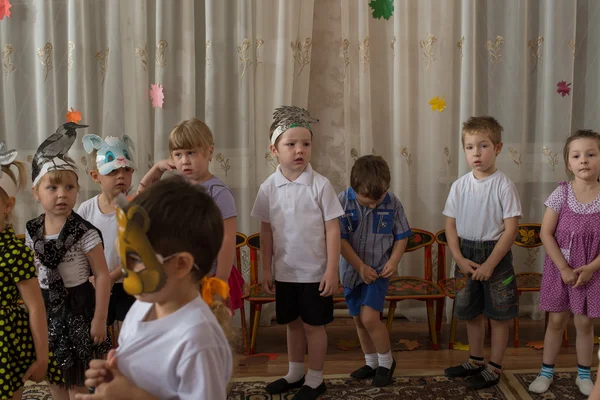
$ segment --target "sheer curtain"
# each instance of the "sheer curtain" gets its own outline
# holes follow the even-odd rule
[[[19,159],[29,161],[40,142],[64,122],[69,108],[79,109],[88,128],[79,134],[94,133],[103,136],[128,134],[135,141],[136,183],[156,160],[167,156],[167,137],[173,124],[196,115],[206,121],[215,135],[216,149],[210,169],[233,189],[238,209],[238,230],[251,235],[259,226],[249,215],[258,186],[273,171],[277,163],[268,154],[268,132],[273,108],[284,103],[307,107],[321,122],[315,125],[313,167],[330,179],[337,190],[345,188],[355,157],[372,153],[383,155],[392,169],[392,190],[400,197],[412,226],[435,232],[443,227],[442,208],[451,183],[467,171],[460,145],[460,123],[472,115],[493,114],[504,127],[504,146],[497,165],[516,182],[522,199],[526,221],[541,222],[544,200],[565,174],[561,154],[564,138],[577,128],[600,129],[598,111],[600,92],[600,24],[600,4],[593,1],[545,1],[395,0],[394,15],[388,20],[372,18],[367,0],[197,0],[12,0],[12,17],[0,20],[0,51],[2,56],[0,138],[19,151]],[[18,198],[17,231],[23,232],[25,221],[41,212],[28,190]],[[540,270],[544,253],[515,249],[516,270]],[[420,256],[409,254],[401,263],[402,274],[421,274]],[[99,188],[82,174],[79,202],[98,194]],[[149,93],[152,84],[163,85],[164,108],[153,108]],[[400,311],[411,318],[422,318],[423,306],[406,303]],[[522,298],[523,314],[537,316],[536,297]],[[77,141],[70,153],[84,171],[82,142]],[[435,97],[444,99],[446,107],[442,112],[432,111],[429,101]],[[571,93],[562,97],[556,90],[560,81]],[[244,271],[249,267],[244,253]]]

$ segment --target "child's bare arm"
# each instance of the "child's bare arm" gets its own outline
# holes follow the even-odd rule
[[[123,273],[121,268],[119,267],[117,268],[116,268],[112,271],[109,272],[110,280],[111,278],[111,283],[113,284],[123,277]]]
[[[345,239],[341,239],[341,254],[344,258],[359,274],[361,278],[365,283],[369,284],[376,280],[378,276],[377,272],[372,267],[365,264],[356,253],[349,242]]]
[[[392,252],[382,272],[382,277],[387,278],[391,277],[396,272],[401,259],[406,249],[408,241],[408,237],[400,240],[396,240],[392,248]]]
[[[140,181],[138,191],[138,193],[146,189],[148,186],[157,181],[160,180],[165,171],[171,171],[176,169],[175,165],[170,159],[167,159],[157,162]]]
[[[327,264],[326,271],[322,279],[319,289],[322,293],[321,296],[325,297],[333,295],[337,289],[339,281],[339,275],[338,275],[341,246],[341,240],[339,224],[337,218],[325,222],[326,245],[327,251]]]
[[[451,252],[453,258],[459,267],[460,271],[465,275],[474,273],[475,269],[480,266],[470,260],[464,258],[460,249],[460,245],[456,227],[456,218],[446,217],[445,231],[446,235],[447,242]]]
[[[540,238],[543,244],[545,251],[557,267],[565,284],[572,285],[576,283],[577,279],[577,275],[570,266],[562,253],[554,236],[555,231],[558,224],[558,220],[559,214],[552,208],[548,207],[544,214],[540,234]]]
[[[265,222],[261,222],[260,233],[260,247],[262,267],[262,271],[263,289],[268,293],[273,294],[272,269],[273,243],[273,235],[270,223]]]
[[[223,242],[217,258],[217,262],[216,277],[226,282],[228,282],[235,256],[236,240],[236,217],[232,217],[224,220],[224,233]]]
[[[504,231],[497,242],[492,252],[483,264],[477,269],[473,275],[473,280],[488,280],[496,267],[511,248],[517,235],[518,227],[518,217],[512,217],[504,220]]]
[[[92,338],[95,343],[100,343],[106,339],[106,323],[110,293],[111,282],[102,244],[98,244],[90,251],[86,255],[91,267],[95,280],[95,290],[96,302],[91,331]]]

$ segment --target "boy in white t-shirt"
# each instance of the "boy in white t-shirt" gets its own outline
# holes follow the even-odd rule
[[[280,161],[277,170],[260,187],[251,215],[261,221],[260,236],[263,271],[263,289],[268,293],[275,291],[277,323],[287,325],[287,340],[289,364],[288,374],[266,386],[266,391],[272,395],[300,388],[292,399],[299,400],[315,399],[326,391],[322,373],[327,347],[327,337],[325,326],[333,321],[333,295],[338,288],[338,265],[340,257],[340,228],[337,220],[344,212],[331,183],[323,176],[312,170],[310,163],[312,140],[312,129],[309,122],[316,122],[306,110],[291,106],[284,106],[276,109],[271,130],[270,151]],[[308,343],[308,373],[304,377],[304,355]],[[275,285],[273,281],[272,265],[275,273]]]
[[[88,134],[83,137],[84,149],[90,154],[87,163],[90,168],[89,174],[93,180],[101,186],[102,193],[82,203],[77,212],[82,217],[90,222],[102,232],[104,243],[104,251],[111,278],[112,286],[107,321],[107,325],[111,326],[117,322],[115,328],[115,340],[117,339],[120,326],[135,299],[124,291],[122,281],[122,271],[120,267],[120,261],[115,245],[117,233],[116,206],[113,201],[120,193],[127,194],[131,187],[132,177],[135,168],[132,152],[134,145],[130,137],[124,134],[121,138],[109,136],[104,139],[94,134]]]
[[[519,315],[516,279],[512,263],[511,247],[517,235],[518,220],[522,215],[520,200],[516,187],[512,181],[496,168],[496,158],[503,146],[501,135],[503,128],[493,117],[471,117],[463,124],[462,142],[467,161],[472,170],[459,179],[452,185],[443,213],[446,217],[446,236],[456,267],[457,287],[462,287],[455,295],[455,314],[458,319],[466,320],[468,339],[471,353],[468,361],[458,366],[448,368],[444,371],[448,377],[471,377],[466,382],[472,389],[482,389],[498,384],[502,372],[501,365],[508,339],[510,321]],[[483,349],[485,333],[485,317],[491,321],[492,337],[490,362],[486,365],[483,360]]]
[[[227,336],[231,334],[231,312],[223,300],[228,294],[228,284],[216,278],[207,278],[223,241],[223,222],[219,208],[201,186],[191,185],[181,177],[173,177],[159,181],[137,196],[128,204],[122,195],[117,199],[118,239],[118,251],[123,261],[125,290],[137,298],[123,324],[118,349],[109,353],[108,360],[93,360],[86,374],[86,387],[95,388],[95,393],[76,396],[81,400],[226,400],[227,386],[232,374],[232,355]],[[201,293],[197,290],[200,281]]]

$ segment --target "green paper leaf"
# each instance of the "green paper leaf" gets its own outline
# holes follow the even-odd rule
[[[394,0],[371,0],[369,3],[369,7],[373,10],[372,13],[373,18],[377,19],[381,19],[382,17],[387,20],[393,15],[394,7]]]

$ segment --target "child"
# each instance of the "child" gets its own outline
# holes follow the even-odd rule
[[[356,379],[364,379],[373,377],[372,386],[382,387],[391,383],[396,364],[392,356],[390,340],[386,326],[380,319],[380,314],[383,310],[390,277],[396,272],[411,233],[402,205],[397,197],[388,191],[391,179],[389,167],[381,156],[366,155],[356,160],[351,171],[350,188],[337,195],[346,213],[340,218],[341,242],[340,279],[344,289],[344,295],[349,311],[355,322],[362,349],[365,355],[366,365],[353,372],[350,376]]]
[[[104,252],[108,267],[112,285],[107,321],[107,325],[112,326],[117,320],[115,334],[117,338],[120,325],[135,299],[124,291],[122,281],[122,271],[120,267],[120,260],[115,247],[115,242],[117,235],[116,206],[113,201],[119,193],[127,194],[131,187],[132,176],[135,169],[131,151],[134,147],[132,140],[125,134],[121,138],[109,136],[104,140],[95,134],[88,134],[83,137],[83,144],[86,151],[90,154],[88,164],[93,166],[89,173],[92,179],[101,186],[102,193],[82,203],[78,210],[78,214],[91,223],[101,231],[104,241]]]
[[[472,171],[459,178],[452,186],[443,213],[446,217],[446,234],[450,250],[457,266],[455,274],[457,281],[465,281],[464,287],[457,292],[455,299],[455,314],[458,319],[467,320],[467,334],[471,353],[467,362],[444,370],[448,377],[470,377],[466,385],[476,390],[491,387],[499,382],[502,370],[501,365],[507,344],[510,321],[518,316],[518,298],[516,282],[512,261],[511,247],[517,235],[518,221],[522,214],[519,196],[514,183],[495,167],[496,158],[502,149],[501,126],[493,117],[471,117],[463,124],[462,142],[467,161]],[[483,348],[485,333],[485,317],[491,321],[491,356],[487,367],[483,360]]]
[[[140,182],[138,192],[144,189],[161,178],[164,172],[175,169],[191,183],[202,185],[213,198],[220,208],[224,222],[224,234],[222,246],[211,270],[210,274],[228,283],[230,288],[229,307],[233,311],[242,307],[242,290],[244,281],[237,268],[233,267],[236,242],[236,220],[237,214],[234,198],[230,189],[217,177],[211,174],[209,170],[209,163],[212,159],[214,148],[214,139],[209,127],[203,122],[196,118],[183,121],[174,127],[169,136],[169,148],[171,159],[158,162],[144,177]]]
[[[326,391],[322,372],[327,346],[327,337],[325,326],[333,320],[333,295],[338,287],[338,265],[340,254],[340,232],[337,218],[344,214],[330,181],[313,170],[310,164],[312,140],[312,129],[309,123],[315,121],[306,110],[291,106],[284,106],[276,109],[271,130],[270,151],[280,161],[277,170],[260,187],[251,215],[261,221],[260,240],[263,269],[263,289],[271,295],[275,290],[277,323],[287,325],[287,338],[289,370],[286,376],[267,385],[266,391],[275,394],[301,388],[292,399],[299,400],[315,399]],[[308,372],[304,377],[304,356],[307,343],[309,359]],[[274,268],[276,281],[273,283],[272,264]]]
[[[97,388],[94,395],[78,395],[77,399],[138,400],[168,399],[191,400],[225,400],[227,385],[232,373],[232,355],[224,330],[230,334],[231,313],[222,300],[227,296],[227,285],[222,280],[206,278],[220,249],[223,236],[223,223],[219,209],[213,200],[200,185],[191,185],[179,176],[158,182],[136,197],[129,206],[122,196],[118,200],[118,249],[125,271],[124,287],[138,298],[124,321],[116,354],[112,351],[107,361],[94,360],[86,374],[86,386]],[[197,290],[199,281],[202,288],[201,297]],[[215,288],[220,298],[213,299]]]
[[[76,169],[71,159],[66,155],[76,136],[76,128],[67,123],[41,145],[34,156],[32,174],[34,196],[41,204],[45,213],[26,223],[26,244],[34,251],[35,261],[46,309],[48,323],[50,359],[56,367],[50,367],[48,374],[53,400],[72,398],[76,392],[88,392],[83,386],[85,370],[91,359],[106,354],[111,347],[106,322],[110,288],[110,279],[103,250],[101,233],[92,225],[72,210],[75,204],[79,187]],[[91,267],[95,280],[95,290],[89,280]]]
[[[554,366],[562,341],[562,334],[573,312],[577,336],[576,341],[578,368],[576,384],[582,394],[589,396],[593,387],[590,368],[592,361],[594,341],[593,319],[600,317],[600,260],[600,184],[597,180],[600,176],[600,134],[589,130],[579,130],[567,139],[563,153],[568,176],[572,179],[569,183],[561,182],[545,202],[546,208],[540,234],[546,252],[540,297],[540,308],[550,313],[544,340],[543,362],[540,374],[528,387],[531,392],[544,393],[553,382]]]
[[[29,379],[39,382],[44,379],[48,365],[48,334],[44,304],[36,275],[32,252],[16,236],[9,217],[15,205],[15,195],[26,184],[25,167],[20,161],[16,161],[17,150],[2,151],[5,143],[0,142],[0,279],[0,290],[2,302],[0,317],[1,330],[5,347],[0,347],[0,379],[4,382],[0,387],[0,399],[11,399],[20,400],[24,382]],[[29,312],[19,306],[17,301],[21,297]],[[15,166],[18,171],[18,180],[10,166]]]

